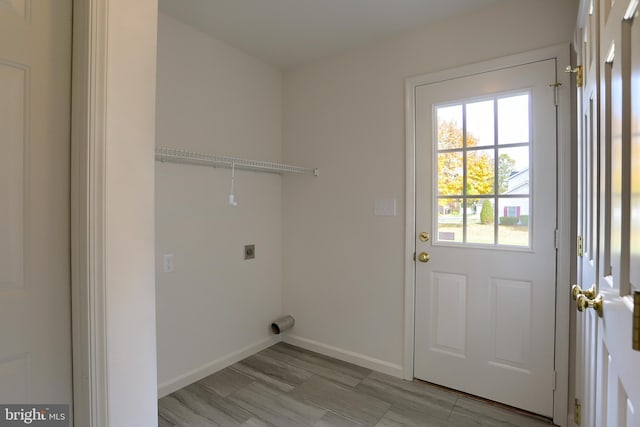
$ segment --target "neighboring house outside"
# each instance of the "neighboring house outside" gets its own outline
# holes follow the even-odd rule
[[[507,181],[507,191],[503,194],[518,195],[522,195],[522,198],[512,199],[506,199],[500,210],[500,216],[508,216],[520,218],[523,215],[529,215],[530,194],[529,173],[529,167],[520,171],[511,173]]]

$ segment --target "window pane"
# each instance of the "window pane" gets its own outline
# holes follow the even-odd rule
[[[494,101],[491,100],[473,103],[466,104],[467,147],[480,146],[495,145],[494,116]]]
[[[438,195],[462,195],[463,185],[463,156],[462,152],[446,152],[438,154],[438,177],[437,175],[438,191]]]
[[[520,95],[498,99],[498,140],[499,144],[523,143],[529,142],[530,129],[529,128],[529,94]]]
[[[494,152],[493,148],[488,150],[475,150],[467,152],[467,195],[489,195],[494,194],[495,171],[494,166]]]
[[[438,107],[436,112],[437,116],[438,134],[437,133],[438,143],[438,150],[457,148],[462,148],[463,144],[463,135],[462,126],[463,120],[462,105],[454,105],[456,106]]]
[[[530,221],[529,210],[529,205],[530,199],[528,198],[501,198],[499,201],[498,218],[498,244],[527,247],[530,245],[529,240]]]
[[[462,199],[438,199],[438,213],[437,236],[437,241],[450,242],[463,242],[463,204]]]
[[[511,194],[526,195],[530,194],[530,188],[529,183],[530,179],[529,164],[529,146],[508,148],[498,150],[498,185],[500,194]]]
[[[436,107],[435,112],[437,124],[437,173],[434,181],[437,183],[438,199],[434,214],[437,218],[436,241],[488,245],[530,247],[529,203],[530,199],[531,160],[530,93],[520,93],[516,95],[458,104]]]
[[[487,199],[471,200],[468,200],[468,209],[466,210],[467,218],[467,243],[494,244],[495,240],[494,216],[495,212],[493,199]]]

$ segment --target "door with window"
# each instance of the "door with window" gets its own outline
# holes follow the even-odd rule
[[[553,416],[556,271],[556,104],[555,100],[556,60],[549,59],[419,86],[415,90],[416,190],[416,270],[414,377],[549,417]]]

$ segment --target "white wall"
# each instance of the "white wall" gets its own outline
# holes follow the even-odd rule
[[[228,204],[231,170],[194,166],[156,163],[156,257],[157,303],[158,379],[160,395],[164,395],[198,379],[274,342],[269,329],[270,322],[282,313],[282,215],[281,176],[236,170],[235,194],[239,205],[233,208]],[[158,24],[157,144],[213,154],[281,162],[282,120],[282,73],[160,12]],[[175,272],[161,272],[163,254],[174,254]],[[244,261],[243,246],[252,243],[256,245],[256,259]]]
[[[154,166],[153,157],[155,122],[155,85],[157,0],[110,0],[108,6],[108,53],[105,71],[107,80],[105,179],[106,196],[105,228],[106,328],[107,332],[108,400],[109,425],[121,427],[157,425],[155,312],[154,247]],[[91,213],[98,216],[98,223],[102,220],[101,213]]]
[[[286,177],[283,182],[284,308],[296,317],[296,329],[288,341],[402,376],[403,353],[404,275],[404,247],[405,141],[404,78],[565,42],[569,44],[575,20],[574,0],[537,0],[533,2],[507,2],[497,7],[448,21],[378,44],[289,70],[284,75],[284,125],[283,160],[288,163],[319,167],[322,175],[312,182]],[[374,199],[397,199],[398,212],[396,217],[373,216]]]

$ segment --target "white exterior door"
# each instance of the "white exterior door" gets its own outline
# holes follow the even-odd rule
[[[500,402],[549,417],[553,417],[556,274],[556,106],[553,85],[556,81],[556,60],[548,59],[417,87],[415,92],[416,188],[416,254],[415,341],[414,374],[417,378]]]
[[[70,404],[72,387],[71,374],[70,273],[69,159],[71,12],[71,0],[5,0],[0,2],[0,322],[0,399],[3,404],[13,403]]]
[[[577,108],[584,110],[578,115],[579,147],[594,153],[592,157],[580,155],[578,159],[578,180],[593,179],[591,184],[583,183],[584,191],[579,192],[578,207],[590,210],[591,220],[582,213],[578,219],[585,224],[578,228],[578,233],[589,234],[587,249],[593,253],[588,257],[586,250],[578,260],[582,276],[578,284],[582,289],[594,285],[596,295],[579,295],[577,305],[582,311],[577,314],[577,334],[576,402],[580,404],[576,424],[585,425],[627,427],[640,425],[640,296],[640,219],[640,98],[640,21],[637,1],[581,1],[583,16],[579,17],[578,41],[578,62],[587,70],[582,88],[578,90],[580,100]],[[633,328],[635,308],[637,327]],[[591,130],[593,137],[586,132],[580,130]]]

